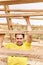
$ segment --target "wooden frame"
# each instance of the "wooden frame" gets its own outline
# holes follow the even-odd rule
[[[17,1],[15,0],[0,0],[0,5],[3,5],[1,4],[5,5],[8,4],[6,5],[13,4],[20,4],[24,3],[22,4],[26,3],[30,3],[39,2],[43,2],[43,0],[24,0],[26,1],[20,0],[22,1],[18,0]]]

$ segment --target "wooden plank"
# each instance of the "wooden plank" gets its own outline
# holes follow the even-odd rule
[[[29,18],[32,20],[43,20],[43,18]]]
[[[3,41],[5,34],[0,34],[0,49],[3,45]]]
[[[43,10],[38,10],[40,9],[36,10],[38,9],[33,10],[35,9],[31,10],[33,9],[29,10],[23,9],[24,10],[16,9],[10,9],[7,11],[14,12],[43,12]]]
[[[23,10],[17,9],[7,9],[7,11],[14,12],[42,12],[43,14],[43,10],[38,10],[40,9],[36,10],[38,9],[32,9],[30,10],[26,9],[28,10],[24,9]],[[0,11],[6,11],[4,9],[0,9]],[[4,5],[3,4],[3,6],[4,6]]]
[[[37,13],[19,13],[7,14],[0,14],[0,18],[11,17],[19,17],[30,16],[43,16],[43,13],[41,12]]]
[[[6,17],[7,21],[8,27],[9,30],[13,30],[11,19],[12,18]],[[5,10],[5,13],[7,14],[11,13],[6,9],[9,9],[8,5],[6,5],[4,6]],[[10,33],[10,39],[12,43],[12,35],[14,34]]]
[[[17,0],[0,0],[0,5],[12,4],[17,4],[28,3],[40,2],[43,2],[43,0],[24,0],[26,1],[22,0],[21,1],[19,0],[15,1]]]
[[[43,20],[43,18],[37,17],[33,18],[35,17],[32,18],[30,15],[30,19],[33,20]],[[21,19],[21,20],[25,18],[21,17],[13,17],[13,19]]]

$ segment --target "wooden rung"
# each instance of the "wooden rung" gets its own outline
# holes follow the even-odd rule
[[[43,12],[43,10],[31,9],[33,10],[26,10],[14,9],[8,9],[8,11],[13,12]]]
[[[41,12],[37,12],[39,13],[19,13],[7,14],[0,14],[0,18],[11,17],[9,18],[15,17],[19,17],[30,16],[43,16],[43,13]]]
[[[43,34],[43,30],[41,30],[37,31],[39,30],[29,31],[26,30],[22,31],[10,30],[0,30],[0,34],[12,33],[15,33],[13,34],[18,33],[28,34],[32,34],[30,35],[35,34]]]

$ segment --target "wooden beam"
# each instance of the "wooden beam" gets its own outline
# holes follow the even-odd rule
[[[43,20],[43,18],[29,18],[32,20]]]
[[[16,9],[7,9],[7,11],[14,12],[42,12],[43,14],[43,10],[38,10],[40,9],[36,10],[38,9],[28,10],[22,9],[24,10]],[[4,9],[0,9],[0,11],[6,11]],[[3,6],[4,6],[4,5],[3,4]]]
[[[15,9],[17,10],[13,9],[14,10],[10,9],[7,11],[14,12],[43,12],[43,10],[39,10],[35,9],[36,10],[32,9],[34,10],[25,10]]]
[[[9,30],[13,30],[11,19],[12,18],[6,17],[7,21],[8,27]],[[7,14],[11,13],[6,9],[9,9],[8,5],[3,6],[5,7],[5,13]],[[10,33],[10,39],[12,43],[12,33]]]
[[[0,49],[3,45],[3,41],[5,34],[4,32],[4,34],[0,34]]]
[[[30,16],[43,16],[43,13],[41,12],[37,13],[17,13],[13,14],[15,13],[11,14],[0,14],[0,18],[11,17],[19,17]]]
[[[24,0],[26,1],[22,0],[21,1],[19,0],[0,0],[0,5],[4,5],[8,4],[6,5],[13,4],[17,4],[28,3],[40,2],[43,2],[43,0]]]

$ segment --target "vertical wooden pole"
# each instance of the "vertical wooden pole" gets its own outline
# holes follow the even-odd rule
[[[11,19],[12,18],[7,17],[6,19],[7,19],[8,28],[9,30],[13,30]],[[8,5],[6,5],[4,6],[5,10],[5,13],[7,14],[11,13],[7,10],[9,9]],[[10,33],[10,38],[12,43],[13,36],[12,33]]]
[[[5,34],[0,34],[0,49],[3,45],[3,41]]]

